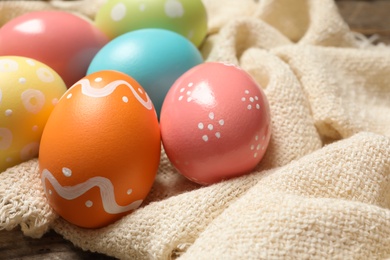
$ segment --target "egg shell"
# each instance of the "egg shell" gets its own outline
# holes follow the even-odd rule
[[[74,14],[62,11],[38,11],[24,14],[13,19],[0,28],[0,56],[9,55],[14,55],[32,58],[42,62],[56,71],[63,79],[68,87],[81,78],[85,76],[89,63],[100,48],[108,42],[107,36],[102,32],[90,21]]]
[[[39,144],[44,127],[49,116],[54,107],[66,90],[65,84],[58,74],[48,66],[38,61],[24,57],[8,56],[2,56],[0,59],[0,158],[0,173],[8,168],[35,157],[38,155]]]
[[[159,164],[161,143],[159,125],[152,102],[142,87],[132,78],[122,73],[114,71],[101,71],[85,77],[72,86],[62,97],[48,120],[42,136],[39,161],[42,183],[49,203],[58,214],[71,223],[86,228],[95,228],[104,226],[116,220],[140,206],[152,186]]]
[[[247,173],[253,169],[260,161],[264,155],[270,139],[270,112],[268,102],[264,93],[248,73],[235,66],[216,62],[208,62],[197,66],[188,71],[177,80],[169,91],[163,104],[160,121],[160,125],[163,144],[168,157],[179,172],[191,180],[200,184],[210,184]]]
[[[159,116],[160,110],[166,94],[176,79],[189,69],[203,62],[202,56],[199,51],[192,43],[182,36],[176,33],[167,30],[159,29],[142,29],[121,35],[110,42],[99,51],[93,59],[88,69],[88,74],[102,70],[115,70],[120,71],[129,75],[139,82],[147,92],[151,99]]]
[[[201,45],[207,33],[207,15],[206,10],[201,0],[193,0],[189,1],[183,0],[146,0],[142,1],[130,0],[112,0],[106,2],[99,10],[95,18],[96,25],[111,39],[130,31],[146,28],[158,28],[170,30],[178,33],[187,38],[197,46]]]

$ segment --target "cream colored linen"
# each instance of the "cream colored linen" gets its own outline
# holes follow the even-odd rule
[[[339,15],[336,5],[332,0],[239,0],[204,0],[209,16],[209,35],[201,50],[207,61],[222,61],[236,64],[251,74],[264,90],[270,102],[272,121],[272,138],[264,159],[251,174],[203,188],[187,180],[176,172],[163,152],[159,171],[154,185],[144,204],[139,209],[107,227],[94,230],[87,230],[76,227],[59,218],[47,205],[39,179],[38,163],[35,159],[12,168],[0,174],[0,229],[11,229],[20,224],[26,236],[40,237],[49,229],[53,229],[80,248],[124,259],[316,259],[382,259],[390,256],[390,48],[372,46],[353,33]],[[92,18],[102,1],[42,2],[9,1],[0,3],[0,25],[12,17],[30,10],[46,9],[63,9],[79,13]]]

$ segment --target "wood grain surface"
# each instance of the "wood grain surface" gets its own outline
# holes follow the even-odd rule
[[[369,1],[348,0],[338,0],[337,3],[339,10],[341,14],[352,30],[363,34],[367,36],[377,36],[378,38],[374,43],[382,42],[386,44],[390,44],[390,0],[373,0]]]
[[[56,259],[67,260],[90,259],[115,259],[100,254],[87,252],[75,247],[69,242],[65,240],[59,235],[52,231],[48,233],[40,239],[34,239],[25,237],[19,229],[9,231],[0,231],[0,260],[11,259],[23,259],[27,260],[42,259]],[[341,14],[349,25],[352,30],[363,34],[367,36],[374,36],[375,43],[382,42],[386,44],[390,44],[390,0],[373,0],[369,1],[355,0],[338,0],[337,3]]]

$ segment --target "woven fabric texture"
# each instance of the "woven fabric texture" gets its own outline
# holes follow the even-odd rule
[[[149,195],[140,208],[111,225],[100,229],[88,230],[73,226],[57,216],[47,204],[40,182],[37,158],[11,168],[0,174],[0,229],[11,229],[20,224],[25,235],[38,238],[51,228],[79,247],[123,259],[324,259],[382,259],[390,256],[390,48],[383,45],[375,46],[349,29],[341,17],[333,0],[239,0],[203,0],[209,16],[209,35],[200,49],[206,60],[233,63],[250,73],[264,90],[270,103],[272,122],[272,137],[265,157],[250,174],[205,187],[192,183],[176,172],[163,151],[157,178]],[[92,19],[103,1],[2,1],[0,5],[0,25],[15,16],[31,10],[60,9],[76,12]]]

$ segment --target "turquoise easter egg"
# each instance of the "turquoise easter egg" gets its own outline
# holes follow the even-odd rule
[[[188,70],[204,61],[195,45],[186,38],[177,33],[163,29],[141,29],[126,33],[112,40],[99,51],[92,60],[88,69],[87,74],[103,70],[116,70],[127,74],[135,79],[145,90],[151,99],[158,115],[160,114],[161,106],[168,91],[175,81]]]

